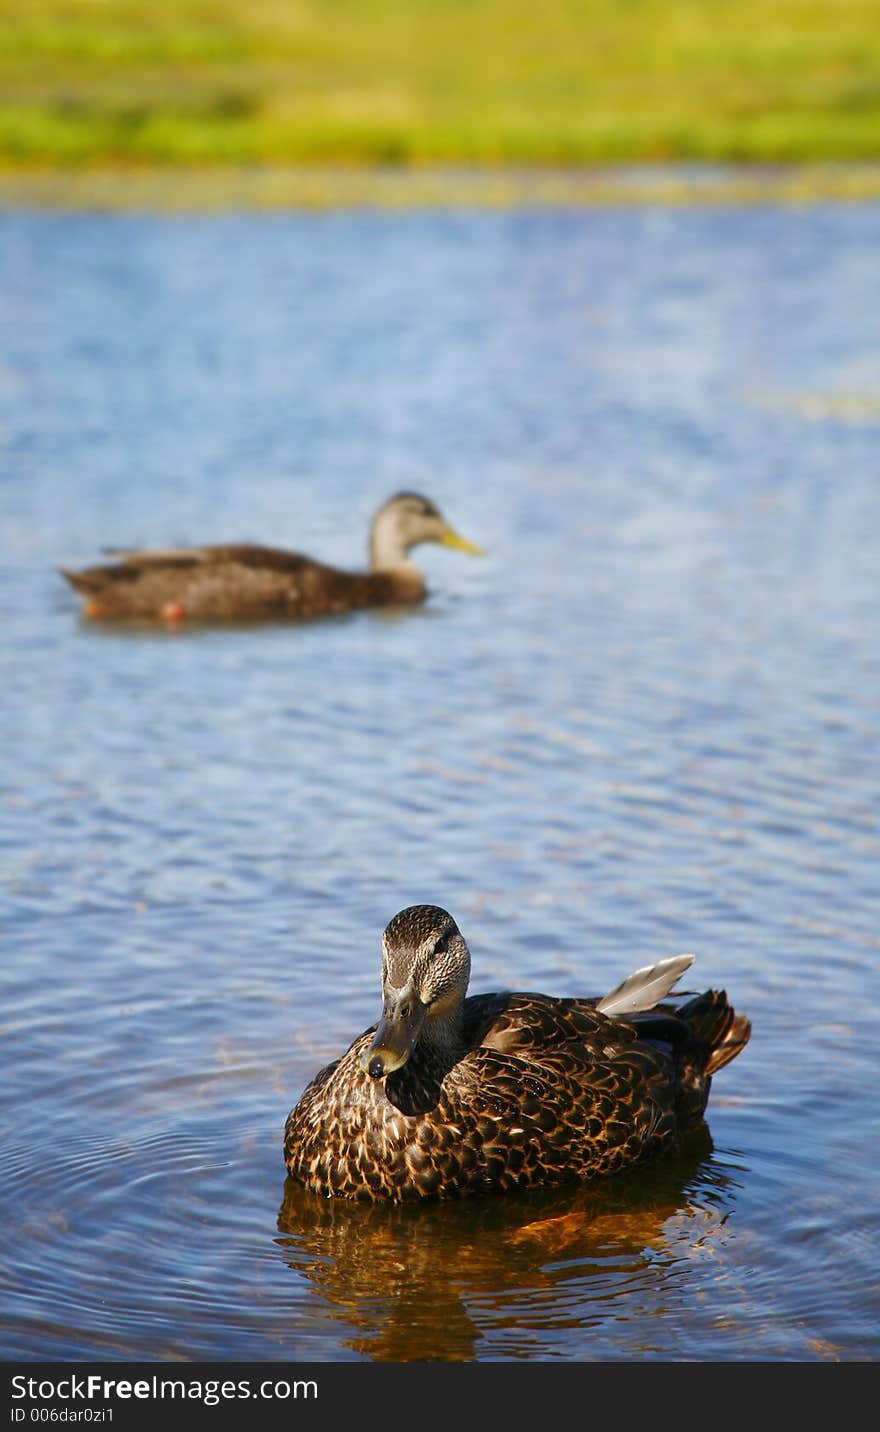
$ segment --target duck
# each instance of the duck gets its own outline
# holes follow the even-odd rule
[[[458,535],[431,500],[412,491],[397,491],[377,510],[370,525],[368,570],[347,571],[295,552],[261,545],[240,544],[142,550],[106,549],[117,561],[78,570],[60,569],[61,575],[84,600],[83,613],[90,618],[115,620],[128,618],[169,623],[249,620],[255,618],[311,618],[368,607],[419,604],[426,596],[425,578],[408,556],[411,549],[421,543],[433,542],[474,555],[485,555],[482,548]]]
[[[288,1176],[318,1195],[370,1202],[441,1199],[588,1182],[678,1150],[688,1131],[702,1125],[713,1075],[738,1055],[749,1040],[752,1025],[719,990],[665,999],[695,957],[675,955],[638,969],[600,999],[513,991],[468,995],[471,961],[467,943],[452,915],[438,905],[422,904],[402,909],[385,927],[381,943],[382,1018],[356,1038],[345,1053],[316,1074],[286,1118],[282,1151]]]

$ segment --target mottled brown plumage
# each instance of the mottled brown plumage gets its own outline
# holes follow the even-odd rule
[[[163,550],[119,552],[117,561],[76,571],[62,569],[62,575],[85,600],[84,613],[93,618],[207,622],[246,620],[255,618],[304,619],[368,607],[418,603],[426,596],[423,576],[407,556],[418,543],[433,542],[477,554],[482,550],[459,536],[447,523],[434,504],[416,493],[396,493],[378,510],[371,525],[369,570],[348,572],[297,553],[269,547],[239,544]]]
[[[373,1201],[456,1197],[473,1193],[574,1182],[612,1173],[676,1148],[682,1133],[702,1120],[712,1074],[742,1050],[750,1035],[749,1020],[735,1013],[723,992],[709,991],[679,1003],[657,1004],[692,961],[684,955],[639,972],[602,999],[565,998],[529,993],[494,993],[465,998],[470,968],[468,947],[450,914],[436,906],[415,906],[396,915],[383,934],[383,1017],[309,1084],[285,1123],[284,1155],[289,1174],[317,1193]]]

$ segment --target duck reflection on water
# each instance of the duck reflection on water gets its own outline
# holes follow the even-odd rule
[[[329,1316],[346,1327],[343,1345],[373,1361],[470,1361],[476,1357],[485,1327],[505,1336],[512,1357],[539,1356],[542,1335],[564,1327],[579,1358],[591,1358],[590,1330],[611,1318],[628,1322],[647,1314],[661,1317],[664,1306],[674,1302],[697,1264],[713,1257],[725,1237],[740,1168],[715,1157],[707,1125],[691,1130],[679,1155],[635,1171],[628,1177],[563,1188],[524,1191],[500,1199],[492,1194],[451,1203],[373,1204],[319,1197],[288,1176],[278,1217],[278,1244],[290,1269],[309,1283],[318,1319]]]

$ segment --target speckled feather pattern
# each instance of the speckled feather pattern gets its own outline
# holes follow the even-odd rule
[[[374,1028],[361,1035],[339,1061],[320,1071],[287,1119],[283,1149],[289,1174],[317,1193],[371,1201],[452,1198],[473,1193],[565,1183],[612,1174],[675,1148],[682,1132],[701,1118],[709,1094],[712,1051],[731,1039],[732,1058],[748,1037],[748,1022],[734,1014],[723,993],[711,991],[696,997],[677,1012],[667,1008],[628,1020],[611,1019],[595,1011],[594,1001],[528,994],[474,996],[463,1003],[466,1052],[449,1068],[436,1067],[419,1047],[403,1068],[377,1082],[362,1070],[361,1059],[373,1040]]]

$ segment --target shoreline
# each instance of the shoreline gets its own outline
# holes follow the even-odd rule
[[[0,170],[0,210],[194,213],[301,210],[319,212],[353,209],[397,210],[634,207],[698,207],[862,202],[880,199],[880,162],[837,163],[832,164],[746,165],[669,164],[571,168],[520,166],[416,165],[182,166]]]

